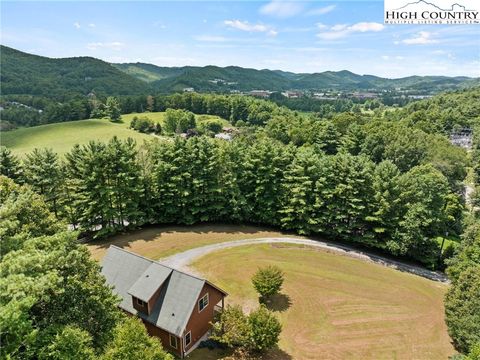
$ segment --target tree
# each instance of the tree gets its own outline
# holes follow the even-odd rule
[[[0,175],[6,176],[18,182],[21,178],[21,174],[22,170],[18,158],[12,154],[11,150],[4,146],[0,146]]]
[[[472,349],[474,345],[480,342],[480,265],[472,265],[464,270],[450,288],[447,293],[445,299],[445,307],[446,321],[449,333],[452,338],[457,349],[462,352],[467,353]]]
[[[276,316],[264,306],[260,306],[260,308],[252,312],[248,317],[249,330],[247,346],[250,351],[259,352],[264,352],[275,347],[278,343],[282,327]]]
[[[146,99],[146,110],[150,112],[152,112],[154,110],[155,104],[155,100],[153,96],[149,95],[148,95]]]
[[[144,325],[137,318],[128,317],[118,324],[114,331],[114,336],[113,340],[108,346],[104,354],[99,358],[102,360],[122,360],[126,359],[139,360],[172,360],[175,358],[166,352],[157,338],[150,337],[147,333]]]
[[[239,305],[232,306],[228,305],[221,313],[219,321],[215,322],[213,325],[211,338],[231,348],[242,347],[247,343],[249,328],[248,318]]]
[[[276,266],[266,266],[268,267],[258,269],[252,278],[252,282],[254,287],[259,294],[262,300],[263,299],[267,298],[279,292],[282,286],[284,279],[284,275],[280,268]]]
[[[30,237],[35,237],[45,235],[52,235],[61,230],[65,225],[58,222],[50,211],[43,198],[39,195],[33,192],[29,186],[21,186],[15,183],[10,179],[0,175],[0,220],[1,252],[0,257],[6,256],[10,251],[21,249],[24,243]]]
[[[92,339],[89,333],[74,326],[66,326],[50,340],[52,341],[39,355],[39,359],[66,360],[74,359],[85,360],[95,359],[94,352],[92,348]]]
[[[0,307],[8,310],[8,313],[3,312],[0,318],[2,331],[2,344],[6,345],[6,353],[11,355],[20,353],[29,354],[33,358],[48,351],[44,348],[52,343],[61,326],[71,325],[89,333],[92,339],[92,347],[97,351],[101,350],[111,338],[113,329],[120,314],[117,308],[118,298],[112,294],[111,290],[105,283],[104,277],[100,275],[100,267],[91,257],[85,246],[78,244],[75,233],[58,233],[54,235],[28,238],[20,249],[5,255],[0,266]],[[20,325],[11,319],[21,320],[23,337],[18,339],[16,334]]]
[[[121,112],[120,105],[117,98],[113,97],[108,97],[106,101],[105,108],[105,112],[107,116],[110,120],[111,121],[115,122],[120,120],[121,116]]]
[[[165,113],[164,124],[164,128],[167,133],[183,133],[190,129],[195,128],[196,124],[195,117],[192,112],[183,110],[167,109]]]
[[[32,152],[27,154],[24,164],[25,182],[30,185],[38,193],[43,196],[57,217],[59,216],[60,208],[60,198],[62,191],[63,179],[60,172],[60,167],[57,154],[53,152],[53,150],[47,148],[39,149],[35,148]]]

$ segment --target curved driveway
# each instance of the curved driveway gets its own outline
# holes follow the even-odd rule
[[[247,245],[251,245],[269,243],[285,243],[310,246],[336,252],[345,255],[393,268],[402,271],[407,272],[436,281],[443,282],[448,282],[447,277],[442,273],[428,270],[419,266],[404,263],[370,253],[358,250],[348,246],[314,240],[293,238],[260,238],[258,239],[238,240],[219,243],[204,246],[188,250],[159,260],[162,263],[170,267],[189,272],[194,272],[189,266],[193,261],[207,254],[218,250]]]

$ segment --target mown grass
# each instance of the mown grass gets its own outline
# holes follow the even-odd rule
[[[60,155],[67,153],[76,144],[86,144],[92,140],[107,141],[116,136],[121,139],[133,138],[140,146],[146,140],[151,140],[155,138],[152,135],[140,133],[129,128],[130,123],[134,116],[145,116],[157,122],[163,124],[164,112],[154,112],[150,113],[130,114],[122,116],[122,121],[117,123],[110,122],[108,119],[94,119],[74,121],[43,125],[34,127],[18,129],[1,133],[0,144],[12,149],[13,153],[21,157],[37,148],[47,147],[52,149]],[[198,123],[211,119],[219,119],[224,125],[228,125],[228,122],[216,116],[208,115],[196,115]]]
[[[271,237],[294,237],[291,234],[271,229],[245,225],[199,224],[201,225],[183,226],[152,226],[125,234],[116,235],[105,241],[105,240],[90,243],[87,245],[93,257],[97,260],[101,260],[105,254],[110,245],[115,245],[149,258],[157,260],[190,249],[206,245],[235,240]]]
[[[364,261],[307,247],[288,245],[259,244],[221,250],[198,259],[191,265],[205,277],[228,292],[227,303],[239,303],[247,310],[258,307],[258,298],[249,280],[258,267],[275,264],[285,272],[285,283],[281,294],[268,305],[277,312],[283,326],[279,349],[264,358],[272,359],[446,359],[454,353],[444,322],[443,297],[447,286],[423,278]],[[224,358],[226,354],[202,349],[192,354],[191,359],[210,358]]]

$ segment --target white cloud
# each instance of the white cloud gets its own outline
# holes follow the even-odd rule
[[[308,11],[307,15],[323,15],[328,13],[332,11],[336,8],[336,5],[331,5],[323,7],[314,9]]]
[[[321,32],[317,35],[320,39],[327,40],[334,40],[342,38],[354,33],[377,32],[384,30],[384,25],[379,23],[373,22],[361,22],[352,25],[342,24],[338,24],[330,27],[328,31]]]
[[[95,50],[103,48],[108,49],[115,50],[117,51],[122,49],[125,45],[124,43],[118,42],[106,42],[108,43],[100,42],[97,42],[93,43],[88,43],[86,47],[90,50]]]
[[[439,41],[430,37],[432,37],[432,33],[426,31],[422,31],[415,35],[411,38],[402,40],[401,42],[408,45],[420,45],[438,43]],[[396,44],[399,42],[395,42]]]
[[[73,22],[73,26],[77,29],[80,29],[81,27],[80,23],[79,22],[75,22],[74,24]]]
[[[250,32],[263,32],[268,34],[269,35],[274,36],[278,34],[278,32],[271,27],[263,24],[251,24],[247,21],[233,20],[225,20],[224,23],[227,26],[238,30]]]
[[[259,10],[261,14],[273,16],[280,18],[285,18],[294,16],[302,12],[304,8],[304,6],[301,2],[289,1],[273,0],[267,4],[262,6]]]
[[[387,55],[384,55],[380,57],[384,60],[388,60],[391,58]]]
[[[222,36],[201,35],[200,35],[194,37],[195,40],[205,42],[224,42],[228,41],[228,39]]]
[[[97,27],[96,26],[96,24],[92,23],[88,24],[88,27],[93,28]]]

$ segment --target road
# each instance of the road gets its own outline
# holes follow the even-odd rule
[[[218,250],[241,246],[258,244],[273,243],[286,243],[319,248],[334,252],[366,261],[375,263],[402,271],[414,274],[431,280],[448,283],[448,279],[443,273],[428,270],[419,266],[405,263],[353,248],[348,246],[322,241],[308,239],[286,238],[260,238],[258,239],[236,240],[204,246],[188,250],[159,260],[162,264],[186,272],[195,273],[194,269],[189,266],[193,261],[205,255]]]

